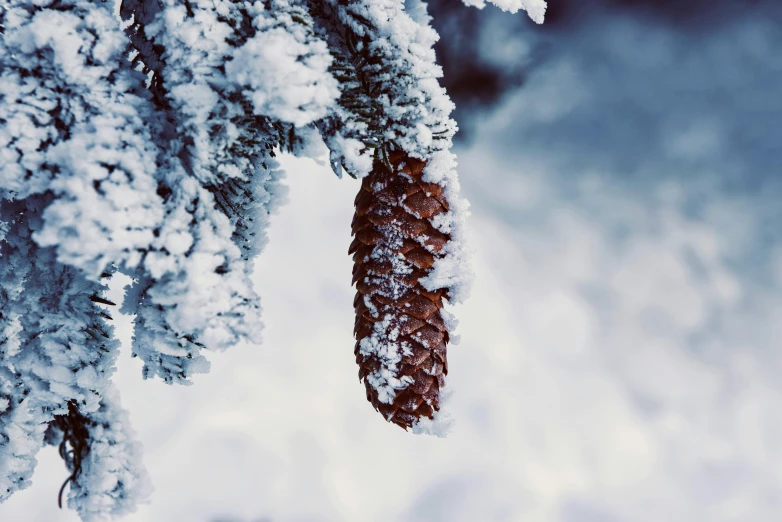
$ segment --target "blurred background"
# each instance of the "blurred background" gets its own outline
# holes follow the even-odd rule
[[[762,0],[551,0],[543,27],[491,7],[478,11],[453,0],[436,0],[429,10],[442,37],[437,49],[461,129],[457,149],[464,195],[471,201],[476,281],[470,301],[451,310],[460,318],[461,343],[449,349],[451,397],[448,406],[457,423],[448,439],[414,436],[384,422],[366,401],[353,358],[351,261],[347,253],[356,180],[335,178],[325,165],[285,157],[291,201],[272,222],[270,245],[257,263],[255,280],[265,308],[265,343],[211,355],[212,371],[187,388],[140,379],[140,362],[129,359],[130,317],[116,319],[125,345],[116,381],[145,450],[145,460],[156,489],[151,501],[127,522],[607,522],[780,521],[782,512],[782,176],[782,3]],[[73,512],[56,509],[57,490],[67,474],[53,447],[42,451],[33,485],[0,507],[2,521],[59,522],[79,520]]]

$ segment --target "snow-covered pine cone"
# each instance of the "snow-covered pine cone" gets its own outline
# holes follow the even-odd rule
[[[448,298],[446,289],[428,291],[421,282],[431,271],[435,260],[444,255],[444,247],[450,237],[434,228],[431,219],[449,208],[440,185],[421,181],[425,162],[411,158],[402,152],[388,154],[393,173],[381,161],[376,161],[372,172],[364,178],[355,202],[356,209],[352,227],[354,238],[349,251],[354,257],[353,281],[357,289],[354,305],[356,316],[354,333],[357,340],[354,351],[359,367],[359,378],[364,380],[368,400],[388,420],[405,429],[413,426],[422,417],[432,418],[440,406],[440,393],[447,370],[446,348],[449,338],[442,315],[443,298]]]

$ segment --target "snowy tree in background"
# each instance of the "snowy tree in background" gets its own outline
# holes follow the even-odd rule
[[[118,271],[134,279],[126,291],[122,312],[136,315],[132,354],[143,361],[143,377],[188,384],[192,375],[210,369],[202,350],[222,350],[242,341],[259,342],[261,306],[250,280],[254,257],[264,248],[269,216],[285,199],[276,153],[311,155],[319,139],[328,145],[333,171],[362,179],[353,226],[356,357],[369,401],[387,420],[417,432],[443,434],[446,425],[440,407],[447,369],[446,346],[455,322],[443,308],[443,300],[458,301],[466,296],[469,276],[462,233],[467,204],[460,199],[450,140],[457,128],[449,116],[453,106],[438,82],[441,73],[432,48],[437,38],[422,0],[268,0],[251,3],[226,0],[122,0],[117,18],[110,4],[83,0],[11,0],[0,7],[0,455],[0,502],[30,484],[37,453],[44,443],[57,445],[69,471],[68,505],[90,521],[130,512],[150,491],[138,447],[111,380],[118,348],[111,324],[112,305],[105,297],[107,281]],[[524,10],[541,23],[546,4],[541,0],[492,0],[506,11]],[[481,8],[484,1],[464,0]]]

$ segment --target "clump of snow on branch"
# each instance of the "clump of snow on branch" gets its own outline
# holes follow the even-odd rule
[[[263,114],[299,126],[303,126],[326,116],[339,94],[337,81],[327,72],[332,60],[325,42],[315,37],[313,27],[305,10],[277,0],[272,3],[272,11],[256,17],[252,22],[258,32],[233,53],[233,60],[226,64],[226,75],[228,80],[242,86],[244,95],[251,101],[256,114]]]
[[[44,215],[45,222],[37,237],[40,245],[57,247],[59,260],[82,269],[96,277],[109,262],[139,263],[139,252],[152,238],[152,229],[162,215],[161,203],[155,192],[156,185],[151,175],[155,167],[155,149],[142,121],[147,116],[146,101],[132,93],[135,74],[121,68],[126,43],[110,10],[91,8],[88,2],[77,1],[40,9],[37,2],[16,2],[4,11],[4,30],[0,51],[3,66],[0,81],[0,142],[0,198],[17,199],[51,190],[57,197]]]
[[[337,111],[339,123],[324,129],[329,147],[341,144],[329,138],[333,135],[341,136],[344,144],[364,143],[366,148],[382,148],[390,143],[423,160],[434,151],[450,148],[456,125],[449,115],[454,106],[436,79],[442,76],[442,70],[436,63],[433,46],[439,37],[432,27],[417,23],[405,10],[403,2],[394,0],[361,1],[344,4],[335,0],[325,0],[316,16],[337,55],[335,75],[340,78],[343,91]],[[361,178],[368,174],[371,163],[364,162],[365,170],[353,173]],[[338,151],[335,156],[355,156],[355,152]]]
[[[244,339],[256,340],[261,328],[259,299],[249,279],[250,266],[233,240],[233,228],[228,218],[215,209],[213,196],[193,178],[182,174],[167,200],[168,214],[159,230],[160,246],[148,254],[144,273],[138,275],[139,281],[146,286],[140,296],[133,348],[145,363],[144,373],[146,377],[157,375],[170,382],[187,380],[191,375],[208,369],[198,354],[202,348],[224,349]]]
[[[432,18],[428,13],[428,7],[425,0],[405,0],[404,7],[405,10],[412,19],[417,23],[423,25],[429,25],[432,19]]]
[[[135,435],[130,426],[128,413],[120,405],[118,392],[111,386],[104,391],[99,409],[85,416],[71,410],[69,415],[58,418],[59,422],[51,424],[46,434],[46,443],[60,446],[61,450],[67,452],[66,462],[71,473],[67,503],[70,508],[76,510],[85,522],[105,520],[134,512],[139,502],[145,501],[153,490],[148,475],[142,465],[141,444],[135,440]]]
[[[543,24],[547,4],[545,0],[461,0],[467,5],[481,8],[485,7],[487,1],[503,10],[514,13],[520,10],[525,10],[532,20],[539,24]]]

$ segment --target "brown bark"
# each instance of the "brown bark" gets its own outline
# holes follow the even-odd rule
[[[352,225],[353,240],[349,251],[354,259],[353,281],[357,289],[354,305],[356,316],[354,333],[357,340],[354,351],[359,368],[359,378],[364,380],[368,401],[388,420],[407,430],[421,417],[432,417],[439,408],[440,394],[447,371],[446,347],[449,337],[441,312],[444,298],[448,298],[446,289],[428,290],[420,283],[431,271],[436,259],[444,256],[444,247],[450,238],[436,229],[431,222],[432,218],[448,210],[448,204],[441,185],[424,182],[421,175],[426,162],[412,158],[401,152],[392,152],[389,157],[393,172],[380,162],[376,163],[371,173],[364,178],[355,202],[356,209]]]

